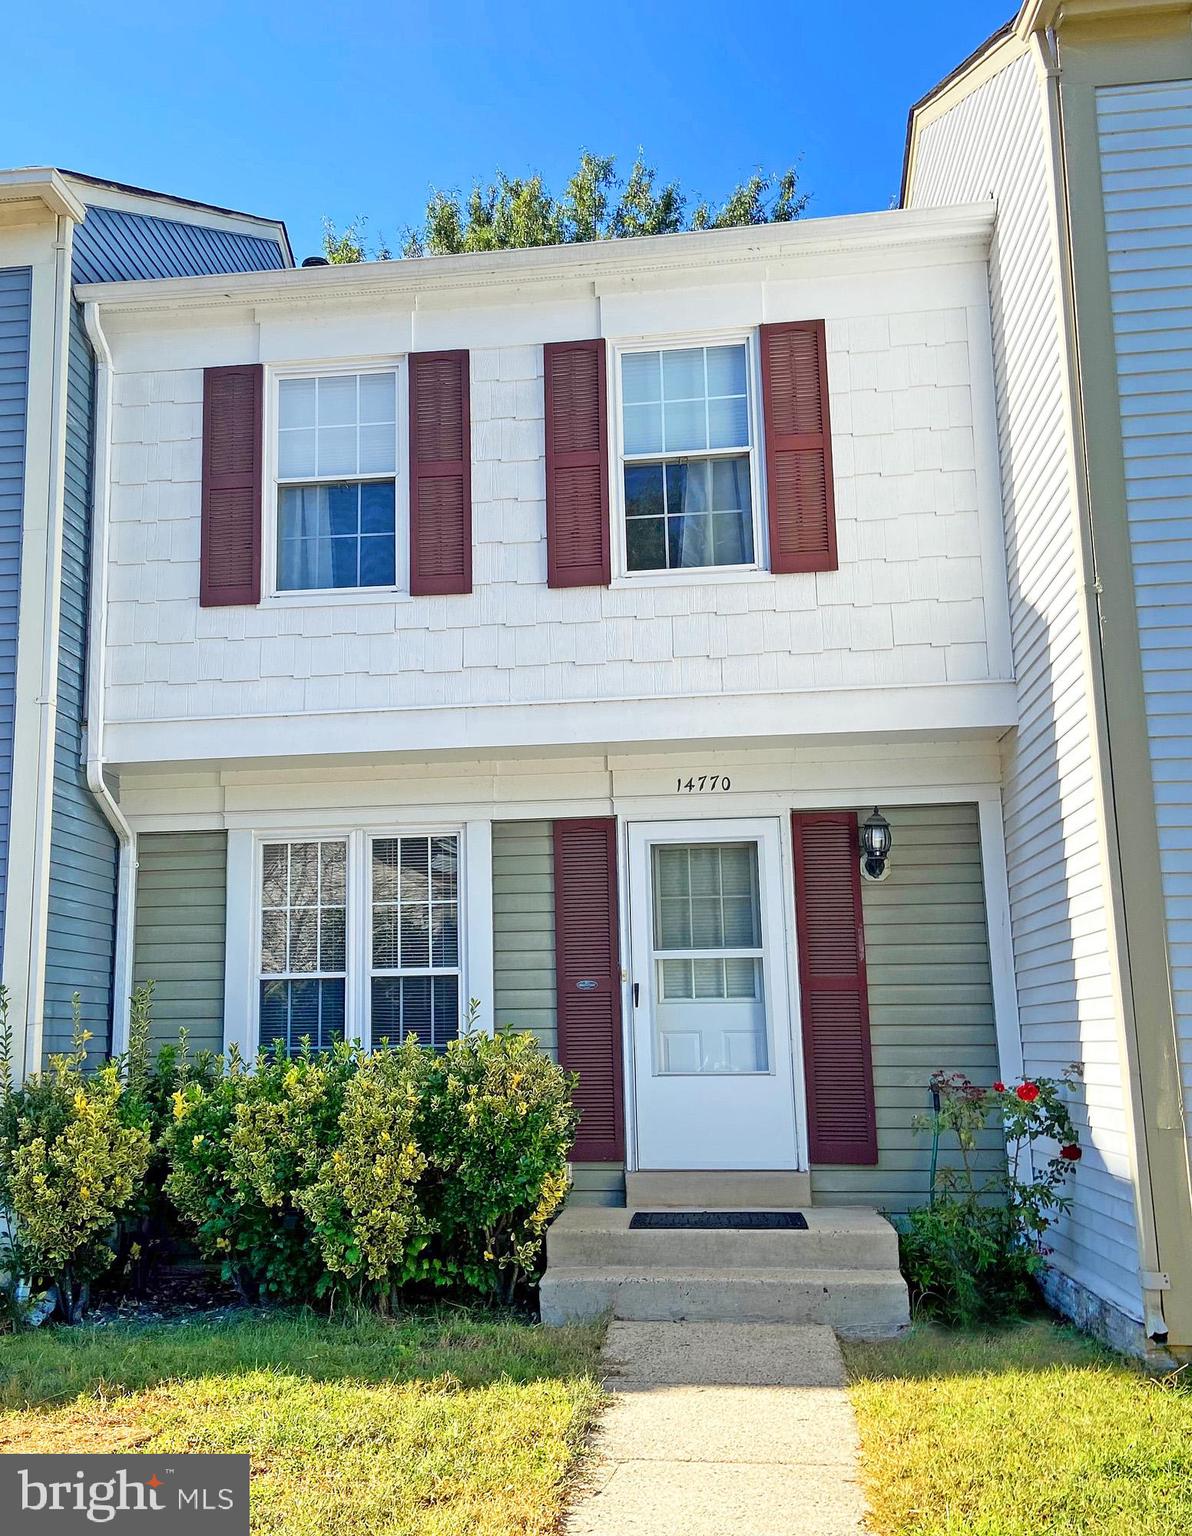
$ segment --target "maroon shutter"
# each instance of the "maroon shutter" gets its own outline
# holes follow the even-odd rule
[[[608,441],[605,347],[603,339],[544,345],[544,377],[548,582],[551,587],[608,585],[611,579]]]
[[[771,569],[778,573],[836,570],[837,552],[825,335],[823,320],[763,325],[760,330],[766,454],[766,476]]]
[[[857,816],[850,812],[793,813],[792,824],[803,1039],[810,1132],[810,1152],[812,1163],[873,1165],[878,1161],[861,897]]]
[[[207,607],[256,604],[260,599],[263,434],[262,421],[263,368],[259,365],[209,367],[204,370],[200,571],[199,605]]]
[[[618,935],[616,824],[612,817],[555,821],[553,828],[558,1049],[562,1067],[580,1074],[575,1097],[581,1117],[572,1157],[580,1161],[616,1161],[624,1156],[621,1015],[621,984]]]
[[[410,354],[409,361],[410,479],[410,591],[414,596],[464,594],[472,591],[472,538],[469,355],[466,350]]]

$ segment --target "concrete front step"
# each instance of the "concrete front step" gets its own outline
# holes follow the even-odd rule
[[[552,1266],[542,1278],[539,1295],[543,1322],[553,1325],[605,1315],[627,1321],[732,1321],[744,1323],[820,1323],[852,1336],[884,1336],[896,1333],[910,1322],[906,1284],[897,1270],[758,1268],[681,1269],[620,1266]]]
[[[630,1208],[702,1210],[719,1209],[801,1209],[811,1203],[810,1175],[806,1172],[788,1171],[710,1170],[676,1171],[630,1171],[626,1175],[626,1203]]]
[[[898,1266],[898,1237],[889,1223],[874,1210],[863,1208],[809,1208],[804,1210],[808,1230],[718,1229],[631,1229],[632,1209],[567,1207],[546,1234],[548,1266],[577,1267],[603,1266],[671,1269],[766,1268],[896,1270]]]

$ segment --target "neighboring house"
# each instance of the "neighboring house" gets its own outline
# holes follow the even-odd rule
[[[1127,1337],[1133,1320],[1183,1346],[1192,1342],[1192,1218],[1186,1097],[1192,1086],[1192,273],[1192,5],[1111,0],[1034,0],[912,111],[902,196],[907,209],[926,210],[992,196],[998,212],[989,265],[1019,727],[1005,740],[1004,793],[1012,922],[1025,1066],[1043,1074],[1074,1058],[1084,1065],[1083,1160],[1076,1175],[1074,1212],[1060,1227],[1050,1292],[1063,1309]]]
[[[100,783],[84,725],[93,458],[95,432],[94,357],[71,284],[287,267],[293,264],[283,225],[62,170],[38,168],[0,172],[0,943],[12,1017],[28,1067],[70,1042],[72,993],[79,992],[84,1022],[102,1049],[109,1045],[112,1014],[119,811],[113,799],[95,800],[87,782]],[[132,868],[127,864],[124,881],[131,892]]]
[[[935,1068],[1016,1079],[1021,1069],[1002,837],[1000,740],[1015,724],[987,277],[989,205],[504,253],[77,288],[99,351],[98,576],[92,744],[137,845],[136,918],[122,912],[120,996],[152,977],[159,1033],[252,1055],[279,1040],[452,1040],[473,997],[483,1025],[523,1025],[580,1074],[576,1199],[619,1205],[695,1170],[699,1196],[904,1209],[928,1196],[930,1140],[915,1130]],[[857,830],[877,805],[893,827],[894,852],[883,881],[861,878]],[[991,1134],[979,1155],[991,1170],[1003,1155]]]

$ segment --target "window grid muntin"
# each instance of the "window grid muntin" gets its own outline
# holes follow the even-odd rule
[[[684,574],[757,570],[764,562],[765,550],[762,534],[760,490],[758,468],[757,414],[758,384],[755,334],[739,335],[697,342],[677,341],[645,347],[638,344],[619,348],[617,375],[618,390],[617,423],[621,505],[620,528],[622,573],[630,579]],[[675,565],[670,563],[672,514],[663,514],[664,564],[635,566],[629,564],[626,468],[656,463],[664,467],[679,462],[721,460],[746,459],[749,506],[741,510],[739,525],[743,544],[751,553],[745,561],[719,564]],[[625,361],[636,356],[658,355],[660,381],[663,354],[679,351],[702,350],[706,389],[708,350],[733,348],[743,353],[746,444],[696,450],[630,451],[626,450],[625,404],[653,403],[626,401]],[[735,399],[743,397],[735,394],[712,398]]]
[[[736,843],[653,844],[651,855],[651,885],[652,889],[651,940],[659,1001],[691,1002],[758,1001],[763,995],[763,919],[761,904],[759,845],[749,841]],[[749,902],[752,943],[726,943],[725,900]],[[696,944],[695,902],[716,902],[720,909],[720,943]],[[663,902],[687,905],[686,943],[663,944]],[[746,852],[747,889],[724,890],[724,849],[740,849]],[[715,891],[695,891],[692,876],[692,855],[715,855]],[[682,853],[686,892],[663,893],[663,861]],[[692,979],[689,991],[672,989],[671,981],[678,976],[680,968]],[[748,991],[730,981],[730,975],[743,980],[747,967],[753,983]],[[720,988],[700,987],[700,976],[709,982],[714,968],[720,977]]]
[[[348,954],[347,926],[350,880],[348,839],[341,837],[298,837],[267,840],[262,847],[260,878],[257,889],[259,928],[257,948],[258,997],[257,1048],[266,1048],[265,1029],[267,1010],[272,997],[285,996],[285,1030],[270,1034],[269,1041],[284,1038],[289,1056],[299,1048],[303,1035],[310,1035],[312,1048],[319,1051],[346,1035]],[[300,968],[293,965],[294,914],[313,913],[315,938],[314,965]],[[314,900],[295,901],[294,850],[315,848]],[[270,913],[284,918],[285,962],[281,969],[265,968]],[[265,903],[271,878],[270,855],[285,849],[283,900]],[[295,1034],[295,1000],[310,990],[318,998],[314,1032],[300,1022]],[[340,965],[325,965],[324,946],[329,928],[332,950],[338,948]],[[342,850],[338,875],[328,873],[327,850]],[[324,1017],[329,998],[334,1012],[338,998],[337,1021],[325,1027]],[[324,914],[342,914],[335,939],[335,923],[324,924]],[[338,899],[323,900],[338,890]],[[332,891],[325,892],[325,884],[333,882]]]
[[[276,423],[275,428],[276,480],[278,484],[312,484],[396,478],[400,461],[398,434],[400,411],[397,369],[361,369],[348,372],[335,372],[288,374],[278,378]],[[313,382],[316,390],[316,402],[321,384],[352,378],[356,386],[356,414],[352,425],[356,432],[356,468],[352,470],[340,469],[319,470],[318,465],[318,423],[312,428],[282,426],[282,399],[287,386]],[[364,378],[387,378],[392,381],[393,403],[393,418],[366,422],[360,421],[360,381]],[[391,427],[392,466],[373,470],[360,470],[360,430],[362,426]],[[287,474],[282,472],[282,435],[315,430],[315,470],[308,472]]]
[[[403,394],[397,368],[360,368],[279,374],[277,378],[272,436],[275,500],[272,528],[272,577],[274,593],[288,597],[308,593],[335,593],[360,592],[383,593],[396,587],[402,572],[401,554],[398,543],[398,482],[401,459],[400,435]],[[300,585],[283,582],[283,547],[298,542],[281,538],[283,492],[353,485],[387,484],[392,487],[392,519],[383,533],[355,535],[357,583],[338,585],[333,580]],[[283,475],[282,471],[282,434],[309,428],[282,427],[283,393],[287,385],[310,383],[315,386],[316,402],[321,383],[353,379],[356,398],[355,430],[357,435],[356,470]],[[361,422],[361,381],[368,378],[388,378],[392,384],[393,420]],[[390,427],[392,468],[360,470],[360,427]],[[392,549],[392,565],[377,580],[362,582],[366,540],[373,544],[387,543]],[[307,542],[331,546],[340,536],[327,534]],[[334,566],[334,547],[327,549],[327,564]]]
[[[395,833],[371,838],[368,849],[368,925],[367,946],[370,1037],[375,1043],[385,1036],[397,1043],[411,1032],[406,1019],[407,997],[423,993],[429,1001],[429,1031],[412,1030],[425,1043],[439,1050],[459,1035],[462,989],[462,839],[459,833]],[[425,849],[426,890],[424,898],[412,899],[405,884],[406,855]],[[378,846],[396,846],[397,864],[388,866],[396,894],[378,898]],[[411,940],[412,956],[407,960],[407,931],[403,913],[425,912],[426,923],[425,960],[421,959],[422,949]],[[436,895],[435,850],[442,856],[451,853],[450,892]],[[396,936],[396,964],[378,964],[378,931]],[[396,1038],[392,1032],[393,1018],[378,1024],[379,1002],[388,994],[390,1009],[397,1001]],[[443,943],[436,958],[435,917],[454,919],[448,929],[440,925],[440,938],[450,933],[450,944]],[[397,918],[378,929],[377,912],[391,913]]]

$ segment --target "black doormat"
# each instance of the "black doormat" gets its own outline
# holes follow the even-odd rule
[[[803,1214],[796,1211],[677,1211],[635,1212],[629,1223],[630,1230],[655,1229],[717,1230],[808,1230],[808,1224]]]

